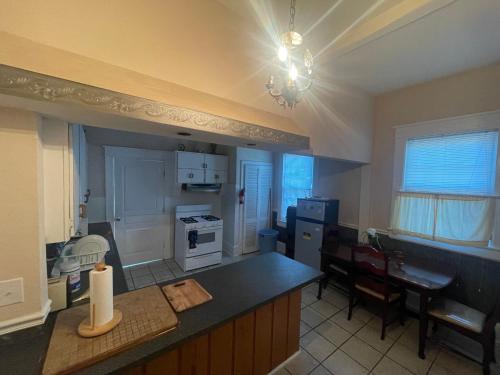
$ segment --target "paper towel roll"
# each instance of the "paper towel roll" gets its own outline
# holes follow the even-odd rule
[[[90,283],[90,308],[91,326],[94,327],[102,326],[112,320],[113,316],[113,269],[111,266],[107,265],[104,270],[100,271],[95,269],[90,271],[89,275]]]

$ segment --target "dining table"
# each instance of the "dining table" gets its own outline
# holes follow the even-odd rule
[[[428,319],[427,314],[429,299],[438,295],[454,281],[456,275],[454,270],[440,267],[439,265],[422,259],[409,259],[399,256],[393,258],[389,252],[388,273],[391,282],[401,287],[414,292],[418,294],[420,298],[419,307],[419,343],[418,354],[420,358],[425,359],[425,354],[424,350],[428,327]],[[333,246],[328,246],[321,249],[321,268],[324,273],[328,275],[330,269],[336,272],[340,272],[348,275],[355,272],[352,262],[351,246],[340,244]],[[326,276],[319,288],[318,297],[320,300],[322,287],[329,278]]]

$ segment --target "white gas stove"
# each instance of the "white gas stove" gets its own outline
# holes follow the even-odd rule
[[[176,207],[175,240],[175,260],[184,271],[195,269],[221,263],[222,259],[222,240],[223,220],[211,215],[212,209],[212,205],[187,205]]]

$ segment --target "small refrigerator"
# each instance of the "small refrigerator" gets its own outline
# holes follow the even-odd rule
[[[306,198],[302,199],[298,199],[297,206],[295,232],[295,247],[294,258],[298,261],[317,269],[321,269],[321,255],[320,251],[323,245],[327,233],[333,229],[336,230],[338,225],[338,221],[339,201],[334,199],[312,198]]]

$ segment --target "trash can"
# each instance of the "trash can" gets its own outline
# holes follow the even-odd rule
[[[277,244],[277,240],[279,232],[275,230],[271,229],[264,229],[259,231],[259,249],[262,253],[276,251]]]

